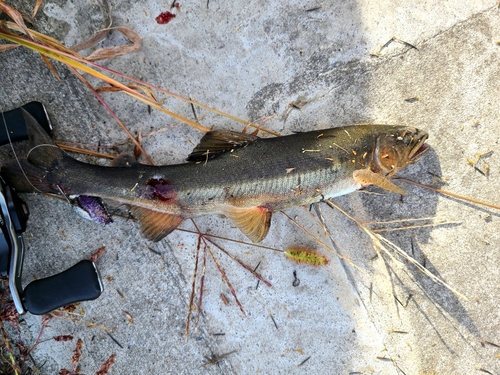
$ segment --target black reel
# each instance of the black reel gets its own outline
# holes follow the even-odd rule
[[[22,314],[28,311],[34,314],[41,315],[68,304],[98,298],[103,290],[101,281],[95,264],[89,260],[83,260],[63,272],[46,278],[33,281],[23,289],[21,281],[24,253],[24,245],[22,234],[26,229],[29,213],[28,205],[0,177],[0,275],[9,277],[9,288],[17,311]],[[2,121],[4,126],[0,126],[0,145],[15,141],[27,139],[26,127],[21,110],[19,108],[2,114]],[[37,102],[32,102],[22,107],[32,114],[46,130],[50,133],[51,127],[43,105]]]

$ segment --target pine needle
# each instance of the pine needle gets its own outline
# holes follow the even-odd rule
[[[471,198],[454,193],[427,185],[407,179],[403,178],[394,178],[401,181],[415,185],[420,187],[434,191],[447,196],[450,196],[457,199],[476,204],[495,209],[500,210],[500,205],[493,204],[485,202],[472,198]]]
[[[397,253],[423,273],[435,282],[444,286],[458,296],[467,301],[469,299],[429,271],[411,256],[410,256],[399,247],[379,234],[374,232],[368,228],[362,223],[346,212],[330,200],[325,201],[331,207],[336,209],[342,213],[347,217],[359,225],[371,239],[378,254],[381,249],[386,254],[387,254],[394,263],[404,268],[404,264],[396,259],[389,250],[388,247]]]

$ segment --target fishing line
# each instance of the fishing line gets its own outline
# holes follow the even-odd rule
[[[17,155],[13,146],[9,132],[9,131],[5,118],[3,111],[2,113],[2,117],[6,133],[8,138],[9,144],[20,169],[25,178],[35,191],[42,193],[42,191],[37,188],[32,184],[24,170]]]
[[[29,157],[31,152],[40,147],[48,146],[56,148],[60,148],[58,146],[50,144],[41,144],[37,145],[33,147],[28,151],[27,156],[27,160]]]

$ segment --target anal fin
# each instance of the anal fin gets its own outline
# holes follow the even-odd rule
[[[250,207],[237,207],[228,205],[223,209],[224,215],[230,219],[251,241],[258,243],[264,239],[268,233],[271,222],[272,212],[267,208],[262,206]]]
[[[183,222],[183,218],[177,215],[170,214],[156,211],[141,207],[133,206],[129,209],[140,223],[142,235],[149,240],[156,242],[158,242],[174,230]]]
[[[404,195],[408,194],[404,190],[394,184],[387,178],[383,176],[368,169],[361,169],[353,172],[353,178],[359,183],[364,186],[370,185],[374,185],[386,190],[399,194]]]

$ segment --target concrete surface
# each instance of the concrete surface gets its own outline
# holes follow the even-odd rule
[[[111,353],[118,355],[111,374],[193,374],[200,373],[255,374],[306,373],[329,374],[449,374],[500,373],[498,341],[500,292],[499,213],[404,184],[409,196],[357,193],[334,201],[362,222],[434,217],[462,223],[384,233],[388,238],[469,299],[465,301],[431,280],[403,260],[403,266],[389,260],[390,280],[369,239],[359,227],[339,212],[321,206],[329,230],[359,269],[347,266],[279,214],[275,214],[269,235],[262,245],[283,249],[294,244],[315,247],[332,260],[327,267],[317,268],[291,263],[279,253],[226,241],[217,242],[253,268],[260,262],[259,270],[274,286],[269,289],[229,258],[218,255],[247,313],[241,314],[213,261],[207,260],[202,318],[186,343],[184,333],[197,236],[177,231],[156,245],[141,238],[134,222],[120,219],[105,229],[78,217],[67,204],[40,196],[25,196],[31,209],[24,276],[25,282],[62,271],[105,244],[107,250],[98,263],[106,291],[98,300],[80,304],[82,319],[111,329],[121,348],[101,329],[65,319],[53,319],[43,337],[70,334],[85,341],[82,371],[92,374]],[[424,1],[256,2],[180,2],[182,12],[167,25],[158,25],[153,18],[170,6],[153,1],[112,1],[114,25],[127,26],[143,36],[142,51],[103,63],[108,66],[250,121],[275,114],[264,126],[283,133],[367,122],[410,125],[428,130],[433,151],[403,174],[409,178],[493,203],[499,203],[500,162],[499,145],[500,12],[495,1],[458,2]],[[54,122],[56,139],[103,146],[124,142],[125,135],[86,89],[61,65],[55,64],[63,80],[58,83],[36,55],[20,48],[0,54],[0,110],[7,110],[32,100],[44,101]],[[131,131],[147,132],[169,128],[143,140],[144,145],[157,164],[182,162],[202,134],[157,112],[148,114],[147,107],[120,94],[108,94],[105,98]],[[48,0],[43,2],[34,26],[71,46],[92,35],[104,23],[96,2]],[[74,343],[42,343],[32,354],[44,375],[69,367]],[[225,219],[208,217],[195,221],[201,230],[243,241],[244,237]],[[313,212],[301,207],[286,213],[318,236],[325,234]],[[206,127],[241,129],[240,125],[199,109],[196,115]],[[491,174],[485,178],[466,162],[487,151],[495,151],[486,161]],[[26,314],[23,335],[28,342],[35,340],[42,320]],[[192,119],[190,106],[167,97],[165,106]],[[235,351],[215,365],[201,366],[209,357]],[[309,101],[301,110],[289,109],[289,103],[301,98]],[[13,158],[8,146],[0,149],[2,161]],[[103,45],[124,42],[113,32]],[[219,297],[222,292],[231,300],[227,307]],[[295,270],[301,285],[292,286]],[[393,36],[409,44],[395,41],[384,47]],[[402,304],[393,302],[392,290]],[[27,3],[18,6],[31,13]],[[181,228],[194,229],[189,222]],[[125,312],[134,317],[131,324]]]

